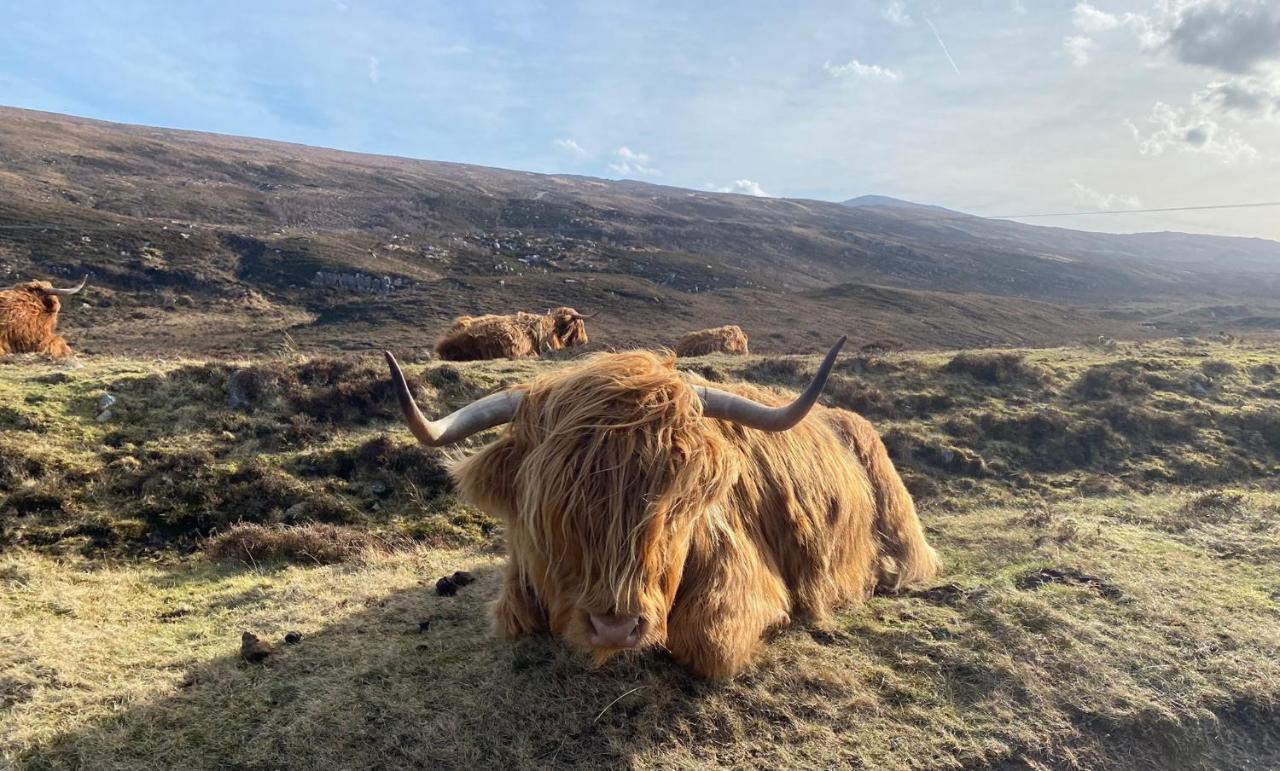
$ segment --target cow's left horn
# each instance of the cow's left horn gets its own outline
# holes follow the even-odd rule
[[[788,405],[780,407],[771,407],[742,396],[710,387],[699,387],[705,416],[725,420],[764,431],[779,432],[792,428],[806,416],[816,402],[826,383],[839,352],[848,338],[843,336],[829,351],[810,384],[801,395]]]
[[[436,421],[426,420],[416,404],[406,380],[394,356],[388,350],[385,354],[402,411],[411,431],[420,442],[428,446],[437,447],[453,444],[481,431],[510,422],[523,398],[523,391],[504,391],[479,399]]]
[[[576,319],[589,319],[593,318],[598,315],[599,315],[600,311],[590,314],[583,314],[575,312],[572,316]]]
[[[66,289],[52,288],[47,290],[48,293],[61,296],[68,296],[76,294],[83,289],[87,282],[87,275],[82,278],[80,283],[74,287]]]

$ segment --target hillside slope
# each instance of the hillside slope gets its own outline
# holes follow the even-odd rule
[[[1280,272],[1280,243],[1179,235],[1105,236],[960,217],[939,222],[886,207],[715,194],[641,183],[523,172],[350,153],[266,141],[115,124],[0,107],[0,277],[92,275],[92,291],[65,316],[73,342],[90,351],[252,353],[290,346],[311,349],[427,345],[452,315],[564,304],[607,312],[592,327],[601,346],[668,344],[686,328],[732,321],[742,323],[765,350],[807,350],[812,329],[845,331],[862,343],[887,335],[918,348],[1001,343],[1044,344],[1106,334],[1121,337],[1214,330],[1240,322],[1252,330],[1280,326],[1274,291]],[[389,278],[392,291],[372,294],[332,286],[355,274]],[[852,300],[870,293],[895,299],[869,307]],[[1008,321],[990,329],[981,323],[988,314]],[[1206,307],[1232,309],[1224,313],[1185,314]]]

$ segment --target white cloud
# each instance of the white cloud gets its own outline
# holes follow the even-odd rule
[[[1105,12],[1086,2],[1080,2],[1072,10],[1072,19],[1074,26],[1081,31],[1094,33],[1111,30],[1120,26],[1122,22],[1121,17]]]
[[[1141,47],[1148,52],[1169,52],[1180,62],[1204,66],[1235,74],[1258,72],[1270,64],[1280,63],[1280,4],[1272,0],[1155,0],[1150,13],[1108,13],[1087,2],[1077,2],[1072,11],[1072,24],[1083,33],[1101,33],[1124,27],[1136,36]]]
[[[884,18],[895,25],[904,26],[909,26],[913,23],[911,17],[906,9],[905,4],[902,0],[894,0],[888,4],[883,13]]]
[[[1207,87],[1193,96],[1193,103],[1205,108],[1243,119],[1280,120],[1280,71],[1268,75],[1239,77],[1210,83]]]
[[[1181,0],[1169,8],[1166,0],[1157,6],[1166,9],[1162,21],[1168,32],[1163,44],[1182,62],[1202,65],[1237,74],[1259,71],[1262,65],[1280,63],[1280,4],[1273,0]]]
[[[614,153],[618,160],[609,164],[609,168],[623,175],[656,175],[660,172],[649,165],[650,158],[646,153],[634,151],[626,146],[622,146]]]
[[[553,143],[559,148],[580,159],[588,157],[589,153],[580,145],[574,140],[570,138],[556,138]]]
[[[760,197],[774,197],[763,189],[757,182],[747,179],[741,179],[734,181],[731,185],[723,186],[718,186],[707,182],[706,187],[714,192],[743,194]]]
[[[1137,196],[1112,193],[1103,193],[1082,183],[1075,179],[1069,179],[1076,203],[1091,206],[1097,209],[1108,210],[1118,207],[1131,208],[1140,208],[1142,204]]]
[[[368,56],[368,77],[370,81],[375,84],[380,83],[380,62],[377,56]]]
[[[1027,13],[1027,9],[1021,0],[1011,0],[1010,7],[1011,12],[1019,15],[1023,15]]]
[[[824,68],[831,76],[839,78],[888,82],[900,82],[903,78],[903,74],[899,71],[874,65],[865,64],[853,58],[848,63],[841,65],[834,65],[829,62],[824,63]]]
[[[1144,155],[1159,156],[1170,150],[1202,154],[1219,159],[1225,163],[1254,160],[1258,153],[1257,149],[1242,138],[1238,133],[1220,126],[1204,109],[1194,106],[1189,109],[1177,108],[1161,102],[1156,102],[1146,122],[1155,126],[1150,134],[1144,135],[1139,127],[1129,120],[1125,122],[1138,145],[1139,152]]]
[[[1094,45],[1094,41],[1091,38],[1083,36],[1072,36],[1064,38],[1063,47],[1074,65],[1078,68],[1084,67],[1090,61],[1090,53]]]

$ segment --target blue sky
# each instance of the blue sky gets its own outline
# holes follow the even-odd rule
[[[1280,200],[1280,4],[1272,0],[1141,0],[1085,3],[1023,0],[814,2],[369,2],[342,0],[278,2],[8,2],[0,32],[0,103],[119,121],[271,138],[346,149],[532,170],[637,179],[692,188],[837,200],[868,193],[887,194],[989,215]],[[1280,209],[1048,219],[1036,223],[1118,230],[1176,229],[1280,238]]]

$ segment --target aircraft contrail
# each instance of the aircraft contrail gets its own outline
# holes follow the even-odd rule
[[[961,73],[954,59],[951,55],[932,21],[926,15],[922,14],[924,19],[932,31],[936,39],[951,65],[957,74]]]

